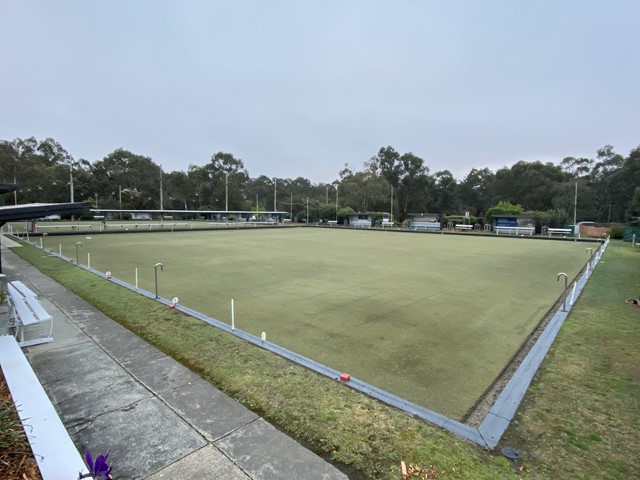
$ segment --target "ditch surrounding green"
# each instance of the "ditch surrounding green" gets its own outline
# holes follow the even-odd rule
[[[492,383],[561,293],[562,285],[555,280],[561,270],[573,278],[589,258],[585,247],[598,248],[597,244],[472,236],[434,235],[309,228],[240,231],[192,232],[65,236],[45,239],[45,246],[72,258],[78,254],[81,263],[87,264],[90,253],[92,267],[135,285],[136,266],[140,288],[154,292],[154,265],[161,261],[164,271],[158,271],[159,294],[166,298],[178,297],[181,304],[225,322],[231,322],[230,302],[234,298],[236,327],[258,336],[265,332],[269,340],[430,409],[460,420]]]

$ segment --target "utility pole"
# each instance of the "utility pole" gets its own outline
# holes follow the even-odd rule
[[[391,208],[390,217],[390,221],[393,222],[393,204],[394,188],[392,184],[391,186]]]

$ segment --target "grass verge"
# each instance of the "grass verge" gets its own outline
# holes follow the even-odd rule
[[[486,479],[520,478],[523,474],[505,459],[482,450],[443,431],[408,416],[361,394],[202,323],[49,256],[31,246],[13,250],[54,279],[166,353],[172,356],[268,420],[346,470],[352,478],[397,479],[400,460],[426,467],[432,465],[439,478]],[[635,285],[635,295],[640,294],[636,279],[640,253],[630,256],[631,248],[613,244],[568,322],[570,327],[564,328],[515,426],[508,433],[507,442],[520,448],[527,463],[526,478],[592,478],[595,472],[602,478],[620,478],[620,471],[629,478],[637,473],[639,424],[637,416],[638,382],[621,365],[638,365],[637,320],[640,311],[612,299],[608,292],[613,277],[621,286],[617,296],[634,295],[628,290]],[[587,306],[582,303],[589,305],[602,318],[625,316],[625,329],[610,321],[596,321],[605,332],[595,333],[598,343],[582,341]],[[596,368],[599,397],[592,404],[572,402],[586,389],[583,380],[566,372],[583,367],[587,378],[589,368]],[[575,343],[585,343],[585,349],[575,349],[574,355],[564,354]],[[562,385],[562,394],[550,393],[545,385]],[[598,461],[604,461],[606,472],[592,470]],[[592,366],[588,360],[602,357],[602,364]],[[609,355],[594,355],[594,344]],[[632,443],[621,453],[619,448],[625,440]],[[549,424],[549,408],[556,422]],[[559,444],[563,454],[552,454]],[[608,405],[606,399],[619,398]],[[586,444],[588,456],[581,452]],[[610,428],[619,428],[611,435]]]
[[[590,280],[582,296],[567,319],[516,417],[516,423],[508,432],[503,442],[517,447],[527,462],[553,478],[580,478],[619,479],[640,478],[640,310],[625,303],[626,298],[640,298],[640,250],[618,242],[612,244]]]

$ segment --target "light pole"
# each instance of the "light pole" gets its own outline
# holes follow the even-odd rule
[[[74,195],[73,176],[73,170],[72,166],[73,164],[71,161],[69,165],[70,169],[69,168],[70,176],[70,183],[69,181],[70,187],[70,199],[71,203],[74,203]]]
[[[338,220],[338,186],[336,183],[336,223]]]
[[[274,178],[274,208],[273,206],[274,213],[277,209],[276,207],[277,201],[277,178]]]
[[[225,174],[225,210],[228,214],[228,180],[229,174],[227,171]]]

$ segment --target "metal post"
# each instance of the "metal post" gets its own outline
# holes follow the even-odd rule
[[[564,312],[568,311],[566,309],[566,305],[568,281],[568,277],[566,273],[561,272],[557,274],[557,282],[561,278],[559,277],[564,276],[565,280],[563,296],[563,304],[562,311]]]
[[[574,209],[574,216],[573,220],[574,228],[574,236],[575,238],[577,232],[575,231],[577,230],[576,226],[577,220],[577,206],[578,188],[578,184],[576,180],[575,184],[575,188]]]
[[[83,246],[82,242],[76,242],[76,262],[79,266],[79,247],[81,247]]]
[[[228,181],[229,173],[227,172],[225,172],[225,210],[228,214],[229,209],[228,208]]]
[[[87,255],[88,257],[88,263],[87,265],[90,270],[91,266],[91,259],[89,251]]]
[[[135,271],[135,288],[138,289],[138,269],[136,266]]]
[[[234,299],[231,299],[231,326],[232,330],[235,330],[235,323],[234,304]]]
[[[69,164],[70,170],[70,199],[71,203],[74,203],[74,195],[73,176],[73,167],[72,169],[73,162],[70,162],[70,166]]]
[[[160,207],[161,213],[160,211],[160,216],[161,222],[163,219],[163,214],[162,210],[164,209],[163,200],[163,172],[162,165],[160,165]]]
[[[155,298],[157,299],[159,298],[158,291],[158,284],[157,269],[159,266],[162,272],[163,270],[163,264],[161,263],[156,263],[154,267],[155,279]]]

